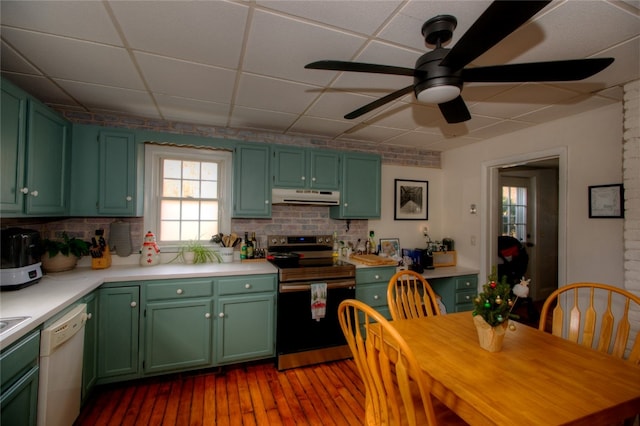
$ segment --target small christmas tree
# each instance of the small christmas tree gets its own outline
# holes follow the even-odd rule
[[[492,273],[488,276],[488,283],[483,286],[483,291],[474,300],[474,310],[471,315],[475,316],[480,315],[492,328],[502,324],[510,318],[517,318],[516,315],[511,314],[511,310],[514,303],[511,298],[511,287],[506,281],[507,276],[503,276],[501,282],[497,282],[497,277],[496,266],[492,266]]]

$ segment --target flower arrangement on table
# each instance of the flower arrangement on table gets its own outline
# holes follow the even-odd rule
[[[499,283],[497,279],[496,267],[494,266],[491,273],[488,277],[488,283],[483,286],[483,292],[477,295],[474,301],[474,309],[472,313],[477,328],[492,329],[494,333],[503,334],[506,327],[509,323],[510,318],[517,319],[520,317],[512,313],[515,303],[519,297],[527,297],[529,292],[529,280],[522,279],[520,283],[515,285],[513,289],[514,299],[511,298],[511,287],[506,281],[505,275]],[[488,350],[493,351],[500,350],[501,344],[501,338],[496,338],[493,333],[486,337]],[[484,347],[484,343],[479,330],[479,336],[481,340],[481,346]],[[515,325],[510,324],[509,328],[515,331]]]

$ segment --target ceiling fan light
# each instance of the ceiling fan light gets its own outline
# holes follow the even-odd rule
[[[460,88],[454,85],[441,85],[427,88],[423,90],[417,94],[417,100],[422,103],[437,104],[444,103],[452,100],[458,97],[461,91]]]

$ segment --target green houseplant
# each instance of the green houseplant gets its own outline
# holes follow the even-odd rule
[[[70,238],[66,232],[62,232],[62,240],[44,239],[41,244],[41,259],[43,269],[47,272],[60,272],[73,269],[77,264],[78,259],[85,255],[89,255],[89,244],[86,242],[74,237]]]
[[[201,241],[190,240],[181,246],[176,257],[172,261],[179,260],[185,263],[201,264],[206,263],[220,263],[222,260],[219,254],[211,249],[212,248],[205,246]]]

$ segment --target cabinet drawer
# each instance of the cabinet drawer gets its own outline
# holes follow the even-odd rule
[[[3,392],[13,385],[24,374],[32,368],[38,365],[40,341],[40,332],[37,331],[29,336],[24,338],[4,352],[0,356],[0,367],[1,387]]]
[[[357,299],[365,303],[370,306],[374,307],[385,306],[387,305],[387,300],[386,296],[387,290],[387,284],[374,284],[372,285],[363,285],[365,286],[356,285],[356,289]]]
[[[263,276],[247,276],[228,278],[219,279],[216,284],[219,295],[255,293],[276,291],[276,275],[265,275]]]
[[[456,305],[461,304],[473,304],[473,301],[476,295],[476,291],[461,291],[456,293],[455,297],[455,301]]]
[[[150,282],[146,284],[146,300],[158,300],[169,299],[174,300],[178,298],[209,297],[213,294],[212,279],[204,279],[202,280],[173,280]]]
[[[396,272],[395,267],[388,267],[384,268],[368,268],[360,269],[356,270],[356,279],[358,284],[381,282],[387,283]]]
[[[472,289],[477,292],[477,276],[468,275],[470,276],[465,276],[455,278],[455,287],[456,291],[461,290]]]

